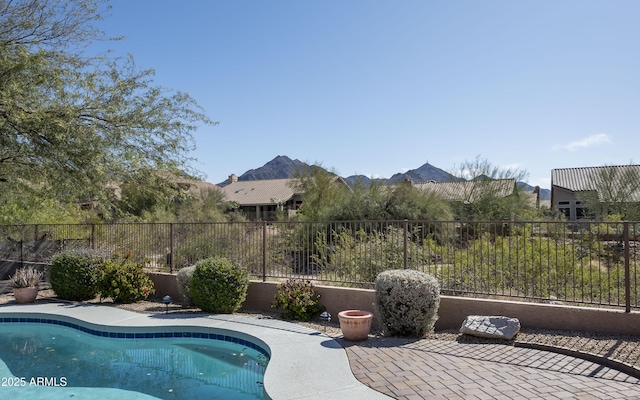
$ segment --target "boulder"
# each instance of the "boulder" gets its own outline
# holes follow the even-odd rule
[[[466,334],[479,337],[499,339],[512,340],[519,331],[521,326],[518,319],[501,316],[480,316],[475,315],[471,316],[468,316],[464,321],[460,329],[460,333]]]

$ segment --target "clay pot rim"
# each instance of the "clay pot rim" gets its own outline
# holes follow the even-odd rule
[[[345,310],[338,313],[338,317],[343,317],[360,319],[364,319],[373,317],[373,313],[368,311],[362,310]]]
[[[30,303],[34,302],[38,295],[38,287],[24,287],[22,288],[13,288],[13,292],[16,303]]]

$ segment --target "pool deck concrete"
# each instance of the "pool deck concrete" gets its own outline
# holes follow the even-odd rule
[[[149,332],[168,329],[178,331],[186,328],[211,332],[211,330],[222,331],[257,344],[269,351],[271,356],[264,378],[265,397],[273,399],[336,399],[365,400],[389,399],[389,397],[363,384],[356,378],[351,370],[347,354],[341,344],[335,340],[319,332],[299,325],[271,319],[261,319],[230,315],[179,314],[175,313],[142,314],[116,308],[91,304],[52,304],[4,305],[0,307],[0,317],[8,317],[12,314],[28,317],[41,318],[51,316],[93,329],[127,331],[142,331]]]

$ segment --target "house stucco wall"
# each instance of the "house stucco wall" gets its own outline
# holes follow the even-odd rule
[[[569,190],[555,186],[552,186],[552,210],[559,212],[564,208],[568,208],[569,212],[568,219],[571,221],[575,221],[577,218],[576,202],[579,201],[575,193]],[[561,204],[567,202],[569,204]]]

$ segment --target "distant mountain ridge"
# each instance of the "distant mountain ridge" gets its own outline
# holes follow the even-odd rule
[[[241,175],[237,176],[238,181],[264,180],[271,179],[287,179],[292,177],[299,168],[308,166],[309,165],[297,159],[293,160],[286,156],[281,156],[279,155],[259,168],[249,170]],[[228,180],[217,184],[218,186],[223,187],[227,185],[230,182]]]
[[[400,173],[395,174],[389,178],[378,178],[374,181],[384,184],[394,184],[408,180],[410,180],[415,183],[425,183],[431,181],[436,181],[440,182],[445,181],[453,181],[459,179],[447,172],[428,163],[426,163],[419,168]],[[370,184],[371,179],[363,175],[354,175],[342,179],[351,185],[358,179],[366,185]]]
[[[293,177],[296,171],[302,167],[309,167],[309,165],[297,159],[292,159],[286,156],[279,155],[261,167],[249,170],[236,178],[240,181],[275,179],[285,179]],[[418,168],[401,173],[397,173],[388,178],[376,178],[375,181],[384,184],[395,184],[409,179],[415,183],[423,183],[431,181],[443,182],[444,181],[454,181],[460,179],[443,170],[432,165],[427,162]],[[358,179],[367,186],[371,183],[371,178],[361,175],[352,175],[352,176],[342,178],[352,187]],[[550,190],[540,188],[540,198],[543,200],[550,200]],[[526,190],[533,191],[534,187],[523,182],[518,184]],[[227,180],[216,185],[223,187],[230,182]]]

